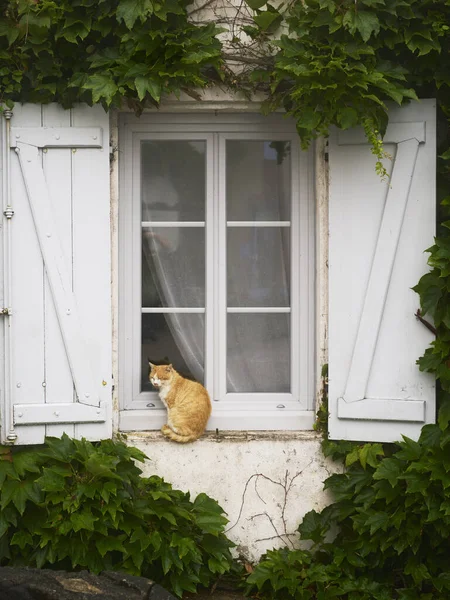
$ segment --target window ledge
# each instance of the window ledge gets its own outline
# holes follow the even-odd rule
[[[206,432],[200,439],[200,441],[217,443],[228,442],[238,442],[261,441],[269,440],[274,441],[289,441],[293,440],[306,441],[320,441],[322,438],[322,434],[314,431],[282,431],[278,430],[264,431],[224,431],[215,432],[211,431]],[[125,435],[128,442],[159,442],[168,443],[167,439],[158,431],[133,431],[121,435]]]

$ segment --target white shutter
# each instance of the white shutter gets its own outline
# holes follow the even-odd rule
[[[416,362],[432,339],[432,334],[413,316],[419,305],[419,298],[411,289],[428,269],[424,250],[432,244],[435,231],[435,197],[436,147],[435,100],[423,100],[408,106],[392,110],[384,142],[385,148],[393,157],[388,166],[391,179],[383,183],[375,172],[375,159],[361,130],[333,131],[330,139],[329,326],[329,432],[331,438],[361,441],[393,441],[401,439],[402,434],[417,440],[423,425],[435,421],[435,383],[432,376],[419,372]]]
[[[5,366],[2,379],[2,440],[21,444],[42,443],[46,435],[59,436],[64,432],[73,437],[84,437],[94,440],[111,437],[111,392],[112,388],[111,333],[109,164],[109,118],[101,107],[80,106],[67,111],[56,105],[17,105],[10,120],[10,139],[8,144],[6,121],[2,131],[3,176],[2,197],[4,216],[2,235],[3,263],[3,306],[12,313],[3,317],[3,346]]]

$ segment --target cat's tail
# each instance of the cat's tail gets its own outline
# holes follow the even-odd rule
[[[192,434],[181,434],[175,433],[172,429],[168,428],[163,432],[166,437],[170,438],[170,439],[179,443],[188,443],[196,440],[200,436],[190,433]]]

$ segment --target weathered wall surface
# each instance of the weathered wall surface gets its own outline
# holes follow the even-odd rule
[[[144,475],[158,474],[178,488],[190,492],[194,498],[201,491],[217,499],[229,517],[228,535],[238,546],[236,551],[252,561],[257,560],[266,549],[287,545],[292,546],[297,540],[296,529],[305,513],[312,509],[321,510],[330,500],[329,495],[323,491],[323,482],[332,473],[340,470],[340,466],[324,459],[320,447],[320,436],[313,432],[258,432],[209,434],[193,444],[182,445],[167,441],[159,432],[144,432],[127,436],[127,443],[141,449],[150,459],[144,467]]]

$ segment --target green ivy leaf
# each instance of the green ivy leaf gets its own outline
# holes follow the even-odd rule
[[[281,15],[277,11],[271,12],[273,11],[265,11],[258,15],[255,15],[254,18],[255,23],[264,31],[266,31],[270,28],[273,27],[281,22]]]
[[[402,436],[403,440],[400,444],[401,450],[396,453],[396,457],[403,460],[410,461],[414,461],[418,460],[421,456],[423,451],[421,444],[405,436]]]
[[[153,12],[153,4],[151,0],[120,0],[117,8],[116,15],[118,22],[123,21],[129,30],[131,30],[135,24],[135,23],[138,18],[145,19]]]
[[[379,465],[376,470],[373,476],[374,480],[380,480],[384,479],[388,480],[392,487],[395,486],[400,475],[402,474],[403,470],[401,462],[395,458],[385,458]]]
[[[380,23],[376,14],[372,12],[358,10],[355,8],[350,8],[345,14],[343,20],[343,25],[347,27],[353,35],[357,30],[359,32],[364,42],[367,42],[370,38],[372,34],[378,35],[380,28]]]
[[[96,546],[101,556],[103,557],[109,552],[113,551],[124,552],[124,548],[123,543],[125,536],[113,537],[107,536],[109,537],[98,539],[96,542]]]
[[[139,76],[135,78],[135,84],[139,99],[143,100],[147,92],[156,102],[160,102],[161,93],[161,86],[159,82],[150,77],[144,76]]]
[[[359,454],[360,463],[365,470],[367,463],[372,467],[376,468],[380,462],[379,456],[384,456],[384,451],[382,445],[378,443],[368,444],[363,445]]]
[[[97,103],[102,100],[109,106],[118,90],[118,87],[111,75],[105,74],[94,74],[89,76],[83,85],[83,89],[90,90],[92,94],[92,102]]]
[[[298,528],[301,538],[307,540],[311,540],[316,543],[322,541],[329,529],[329,520],[322,514],[317,513],[315,510],[307,512]]]
[[[344,107],[339,110],[337,117],[338,122],[342,129],[347,129],[356,126],[359,120],[359,116],[356,110],[352,108],[348,107]]]
[[[253,10],[260,9],[267,3],[267,0],[245,0],[247,5]]]
[[[28,472],[32,472],[39,473],[40,469],[37,463],[38,459],[36,452],[30,451],[22,451],[14,454],[13,461],[14,467],[19,475],[22,477]]]
[[[39,485],[42,490],[48,492],[55,492],[64,490],[66,484],[65,481],[65,477],[58,472],[53,468],[43,468],[43,475],[35,481],[37,485]]]
[[[12,536],[10,544],[19,546],[23,550],[26,545],[34,546],[33,538],[29,532],[23,530],[17,532]]]
[[[70,520],[73,526],[74,533],[83,529],[84,530],[95,531],[95,523],[98,519],[89,512],[84,511],[82,512],[77,512],[70,515]]]

